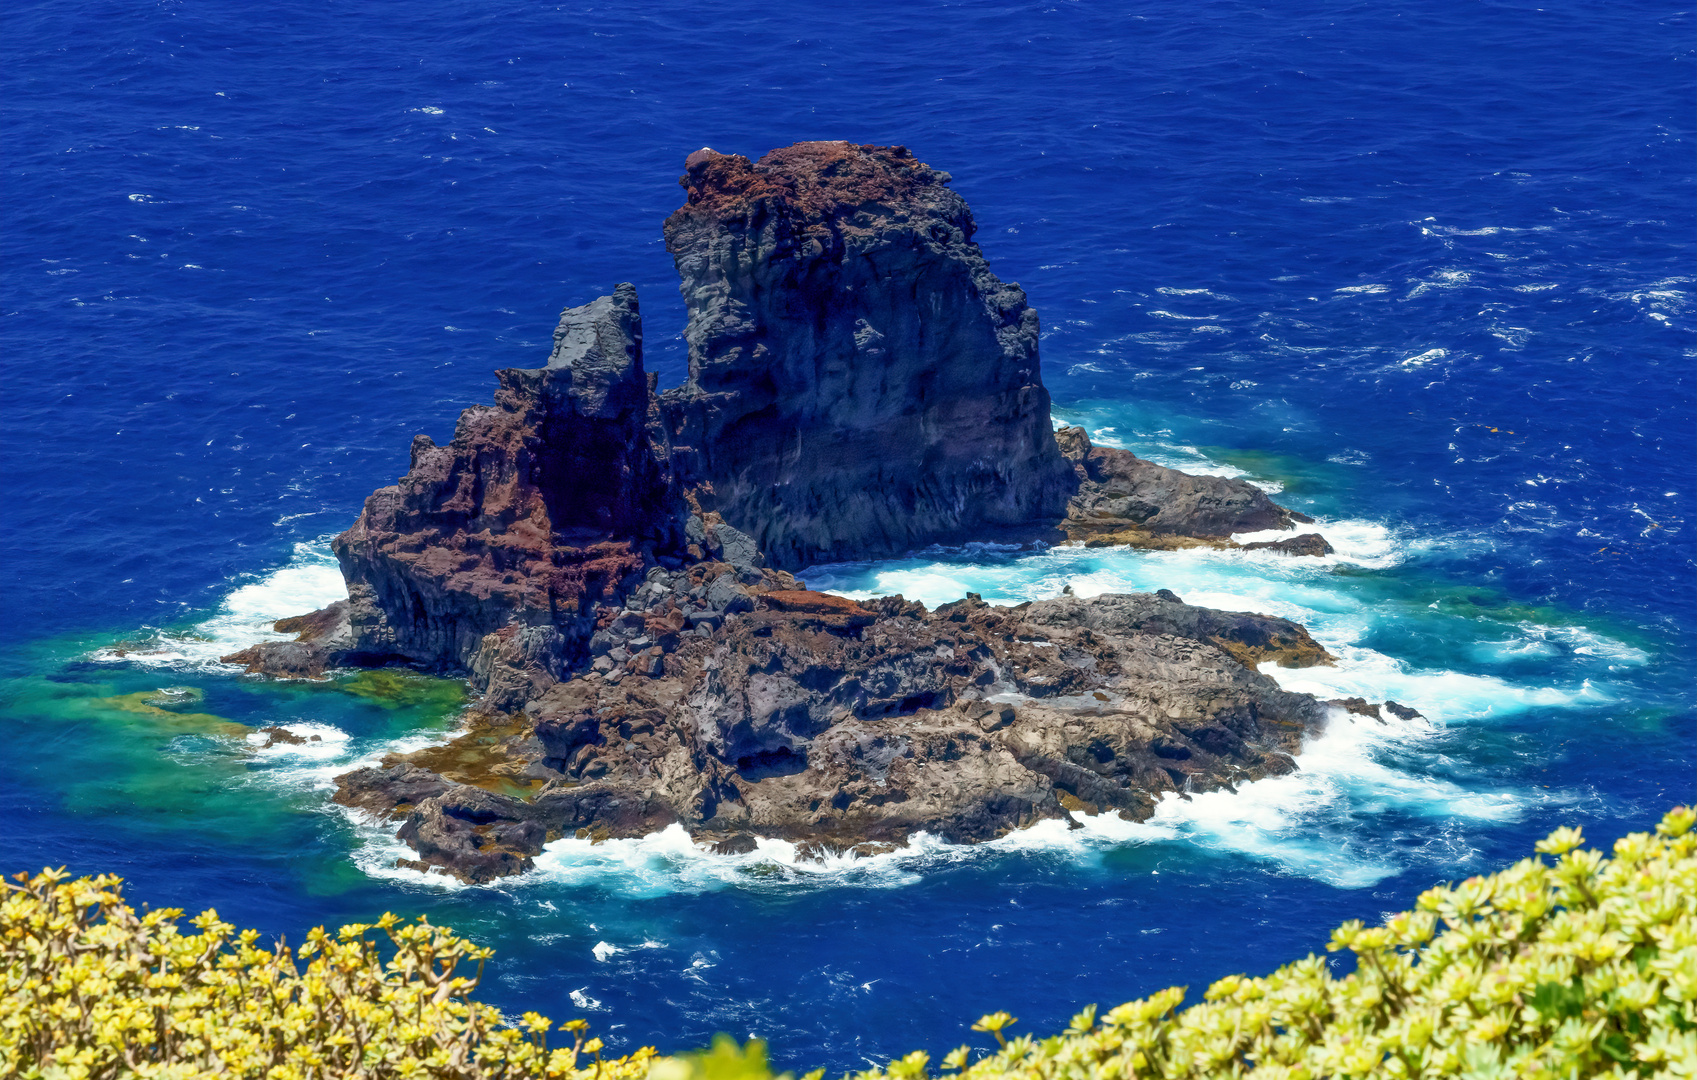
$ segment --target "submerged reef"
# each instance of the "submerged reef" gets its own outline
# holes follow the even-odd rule
[[[1293,769],[1303,735],[1324,725],[1328,703],[1279,689],[1256,665],[1307,666],[1332,660],[1301,626],[1279,618],[1193,607],[1170,593],[1057,598],[1000,609],[972,595],[933,611],[895,595],[861,603],[809,590],[793,573],[816,561],[884,557],[932,544],[991,539],[1155,548],[1238,547],[1232,536],[1309,522],[1247,482],[1172,471],[1053,424],[1038,360],[1038,319],[1019,286],[999,281],[972,240],[974,219],[947,177],[901,148],[812,141],[750,159],[703,149],[687,159],[686,202],[664,225],[688,308],[689,379],[665,393],[644,369],[639,301],[632,285],[563,313],[545,366],[501,371],[494,404],[467,408],[447,446],[418,435],[406,477],[372,494],[357,522],[335,542],[349,600],[278,626],[299,636],[226,657],[255,673],[316,679],[335,666],[400,664],[467,677],[475,697],[459,739],[339,777],[336,801],[395,819],[419,866],[477,882],[524,871],[550,838],[636,836],[679,822],[702,844],[745,852],[762,836],[795,840],[805,852],[880,849],[923,831],[959,841],[983,841],[1042,819],[1111,812],[1144,819],[1163,793],[1213,790]],[[1260,544],[1297,557],[1329,554],[1327,541],[1312,533]],[[1376,705],[1335,703],[1377,717]]]

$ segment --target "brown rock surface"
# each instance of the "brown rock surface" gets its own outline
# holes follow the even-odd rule
[[[438,447],[426,436],[415,437],[410,470],[398,485],[374,492],[356,524],[334,542],[349,587],[355,647],[368,654],[393,655],[436,670],[465,670],[487,636],[512,624],[548,624],[565,632],[564,649],[586,632],[576,617],[603,595],[617,595],[626,579],[643,568],[645,551],[677,540],[665,447],[649,440],[650,385],[642,366],[640,321],[634,288],[622,284],[613,295],[563,313],[548,364],[541,369],[501,371],[495,406],[466,409],[448,446]]]
[[[275,632],[297,634],[295,641],[269,641],[260,643],[220,658],[221,663],[242,665],[248,674],[262,674],[278,678],[324,680],[330,669],[361,660],[352,653],[353,640],[349,619],[349,602],[344,600],[335,602],[323,609],[303,615],[278,620],[272,625]]]
[[[1263,491],[1245,481],[1223,477],[1191,475],[1143,460],[1123,449],[1092,446],[1083,428],[1061,428],[1055,435],[1065,457],[1072,462],[1079,482],[1061,527],[1068,539],[1091,547],[1122,545],[1161,550],[1174,550],[1192,547],[1236,548],[1232,534],[1292,528],[1294,523],[1313,520],[1273,503]],[[1326,554],[1332,549],[1316,534],[1305,534],[1300,545],[1290,541],[1254,544],[1248,547],[1274,547],[1289,554]]]
[[[704,150],[689,157],[686,204],[665,223],[689,312],[689,381],[663,395],[643,369],[641,321],[631,286],[563,313],[546,367],[500,372],[495,405],[466,409],[448,446],[417,436],[407,476],[370,496],[358,521],[335,544],[350,593],[347,603],[278,626],[302,636],[228,657],[257,671],[317,678],[336,663],[397,663],[466,674],[479,697],[465,731],[448,742],[339,777],[337,802],[398,821],[419,865],[478,882],[526,870],[549,837],[634,837],[677,822],[715,851],[748,852],[760,836],[793,840],[815,856],[884,849],[922,830],[956,841],[984,840],[1039,820],[1113,811],[1144,818],[1162,793],[1210,790],[1291,770],[1301,739],[1327,711],[1311,696],[1285,692],[1255,667],[1331,662],[1303,628],[1280,618],[1191,607],[1169,593],[1057,599],[998,609],[973,596],[932,611],[896,596],[861,602],[809,591],[781,567],[995,537],[1070,539],[1092,545],[1237,547],[1230,536],[1307,521],[1243,481],[1187,475],[1090,442],[1078,427],[1053,432],[1037,359],[1038,321],[1018,286],[999,281],[972,240],[975,222],[947,178],[900,148],[802,142],[756,160]],[[1293,555],[1318,551],[1325,540],[1310,534],[1272,545]]]
[[[818,844],[822,853],[871,843],[900,844],[920,830],[962,842],[989,839],[1038,820],[1112,811],[1145,818],[1162,792],[1205,791],[1291,770],[1302,735],[1320,724],[1325,710],[1311,696],[1286,692],[1247,665],[1270,659],[1306,664],[1329,659],[1300,626],[1276,618],[1192,607],[1169,595],[1070,596],[1000,609],[973,597],[931,611],[895,596],[862,603],[801,589],[777,571],[748,587],[756,606],[651,644],[656,611],[681,611],[733,569],[719,565],[676,572],[656,569],[592,641],[596,658],[587,674],[554,683],[512,721],[478,724],[456,740],[340,777],[337,801],[405,818],[402,834],[427,865],[474,880],[524,870],[549,836],[635,837],[678,822],[716,851],[749,851],[756,835]],[[631,660],[657,653],[658,663],[633,669]]]

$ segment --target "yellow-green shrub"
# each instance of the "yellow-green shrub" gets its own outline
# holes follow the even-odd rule
[[[976,1060],[964,1045],[942,1060],[951,1080],[1129,1080],[1160,1077],[1405,1077],[1452,1078],[1697,1077],[1697,815],[1682,807],[1666,815],[1655,834],[1633,834],[1616,843],[1613,858],[1582,849],[1579,830],[1559,829],[1537,847],[1557,861],[1530,858],[1498,873],[1425,893],[1416,908],[1369,929],[1354,921],[1338,929],[1329,948],[1354,952],[1357,970],[1340,980],[1314,955],[1262,978],[1228,977],[1210,987],[1203,1002],[1181,1011],[1182,987],[1098,1013],[1087,1007],[1060,1036],[1006,1038],[1013,1017],[992,1013],[973,1027],[994,1036],[1000,1049]],[[115,878],[67,880],[48,872],[10,886],[0,913],[0,1068],[31,1076],[167,1075],[436,1077],[603,1076],[610,1080],[767,1080],[763,1047],[722,1038],[710,1053],[657,1059],[649,1049],[615,1061],[588,1063],[600,1046],[572,1021],[573,1048],[545,1051],[546,1020],[528,1013],[515,1029],[468,996],[478,980],[454,969],[490,955],[442,929],[393,919],[311,936],[298,952],[257,950],[252,930],[236,935],[210,911],[193,921],[200,934],[180,934],[175,910],[138,916],[122,905]],[[861,1080],[924,1080],[931,1060],[920,1051],[860,1075]],[[386,934],[394,955],[384,961],[372,930]]]
[[[563,1025],[572,1045],[549,1051],[545,1041],[552,1022],[532,1012],[510,1027],[496,1010],[471,999],[489,951],[421,919],[409,926],[388,913],[374,924],[349,924],[333,935],[315,928],[299,948],[259,949],[257,930],[236,931],[209,909],[191,921],[197,933],[182,933],[179,908],[138,915],[122,901],[118,877],[77,878],[51,870],[0,884],[0,1076],[56,1078],[232,1076],[300,1080],[347,1077],[579,1078],[638,1080],[647,1075],[652,1049],[605,1062],[582,1020]]]
[[[1323,959],[1312,955],[1262,978],[1230,976],[1209,987],[1204,1002],[1180,1011],[1185,990],[1175,987],[1097,1015],[1094,1006],[1078,1014],[1064,1034],[1045,1039],[1003,1037],[1013,1018],[1001,1013],[983,1017],[974,1029],[993,1033],[1002,1049],[972,1064],[965,1046],[943,1060],[965,1080],[1116,1080],[1120,1078],[1248,1077],[1287,1080],[1328,1077],[1559,1078],[1612,1076],[1697,1077],[1697,846],[1691,810],[1679,808],[1666,816],[1655,834],[1632,834],[1616,843],[1612,861],[1597,851],[1580,851],[1581,832],[1562,828],[1536,846],[1556,863],[1530,858],[1496,874],[1425,892],[1416,907],[1370,930],[1353,921],[1336,930],[1329,949],[1355,952],[1356,971],[1336,980]],[[921,1052],[867,1074],[912,1080],[925,1076],[928,1062]]]

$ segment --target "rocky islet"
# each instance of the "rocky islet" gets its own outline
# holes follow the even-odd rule
[[[791,840],[807,852],[884,849],[923,831],[959,842],[983,841],[1039,820],[1109,812],[1144,819],[1163,793],[1213,790],[1292,770],[1302,737],[1325,723],[1326,702],[1282,690],[1256,666],[1331,662],[1302,627],[1281,618],[1192,607],[1170,593],[1053,598],[1003,609],[971,596],[933,611],[897,596],[862,602],[808,590],[792,573],[815,561],[877,557],[984,537],[1156,548],[1237,547],[1231,536],[1308,522],[1244,481],[1184,474],[1090,442],[1082,428],[1053,429],[1037,356],[1037,317],[1019,287],[996,279],[974,242],[967,204],[903,147],[799,143],[756,160],[702,149],[687,160],[686,202],[664,226],[688,306],[689,379],[664,393],[643,369],[641,316],[632,286],[563,313],[544,367],[501,371],[494,405],[467,408],[446,447],[417,436],[407,476],[372,495],[355,525],[334,542],[350,599],[277,626],[299,639],[264,643],[225,659],[256,673],[315,679],[334,666],[399,663],[467,677],[477,697],[456,740],[340,776],[335,801],[396,820],[418,866],[478,882],[525,871],[550,838],[639,836],[676,823],[719,852],[751,851],[761,836]],[[1298,557],[1330,553],[1313,533],[1256,545]]]

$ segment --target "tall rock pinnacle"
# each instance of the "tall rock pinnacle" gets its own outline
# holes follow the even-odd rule
[[[334,545],[349,588],[353,639],[359,652],[440,669],[467,667],[485,636],[512,623],[556,626],[575,632],[581,611],[643,566],[642,552],[668,540],[676,530],[663,431],[649,431],[653,385],[642,366],[640,317],[634,287],[623,283],[613,294],[563,312],[548,363],[539,369],[502,369],[495,405],[465,409],[450,444],[440,447],[423,434],[414,439],[410,471],[395,485],[373,493],[356,523]]]
[[[678,267],[688,311],[689,380],[664,398],[680,479],[700,507],[752,536],[779,566],[893,554],[926,544],[983,538],[1005,528],[1055,522],[1077,483],[1056,445],[1038,362],[1038,319],[1019,286],[998,280],[972,238],[976,226],[964,200],[946,186],[949,176],[918,161],[906,148],[809,141],[774,151],[757,161],[704,149],[690,156],[682,182],[689,200],[665,222],[665,239]]]

